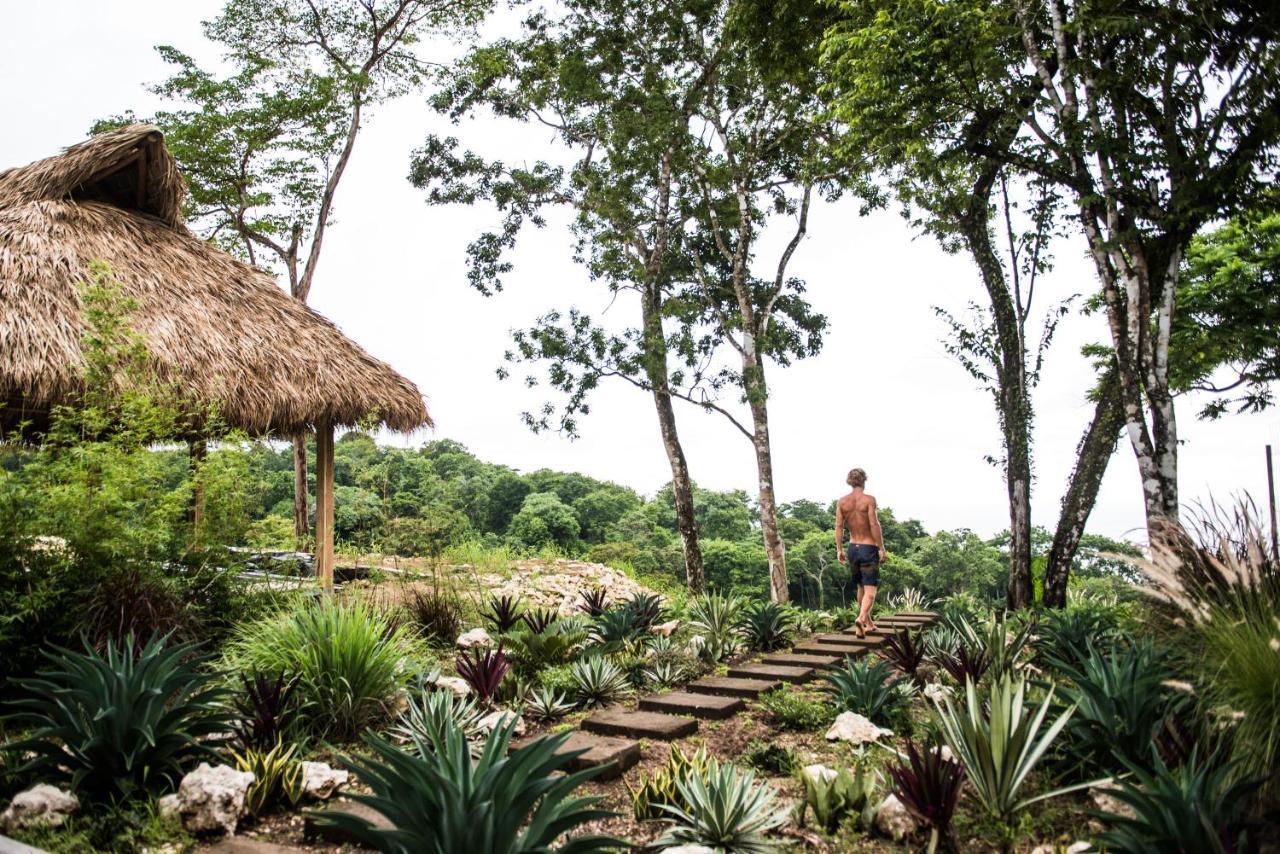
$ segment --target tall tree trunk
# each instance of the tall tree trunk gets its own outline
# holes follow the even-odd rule
[[[295,536],[297,548],[304,549],[310,533],[307,446],[307,433],[297,435],[293,438],[294,478],[294,514]]]
[[[1065,607],[1070,570],[1105,473],[1125,425],[1124,409],[1121,405],[1119,382],[1114,366],[1104,375],[1101,382],[1093,416],[1078,447],[1076,464],[1063,499],[1061,513],[1047,559],[1044,582],[1044,605],[1055,608]]]
[[[671,470],[677,527],[681,539],[686,569],[686,582],[690,593],[699,594],[706,592],[705,570],[699,542],[691,480],[686,460],[678,434],[667,369],[667,350],[661,315],[661,298],[657,290],[658,285],[652,280],[645,285],[641,300],[644,335],[644,368],[653,396],[663,443]]]
[[[769,564],[771,600],[778,603],[788,602],[789,596],[784,544],[778,530],[767,404],[767,387],[765,382],[763,361],[754,347],[754,339],[748,336],[744,353],[744,382],[753,422],[752,442],[757,466],[758,486],[758,506],[765,549]]]

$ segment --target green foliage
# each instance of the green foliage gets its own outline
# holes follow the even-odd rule
[[[891,682],[891,668],[886,662],[878,660],[872,661],[867,657],[856,659],[846,655],[844,667],[823,673],[824,690],[829,694],[837,711],[851,711],[861,715],[878,724],[893,725],[903,708],[905,697],[900,683]]]
[[[1251,798],[1259,781],[1238,779],[1238,768],[1214,755],[1201,759],[1194,751],[1182,768],[1170,769],[1153,750],[1150,768],[1124,760],[1127,773],[1109,793],[1132,810],[1133,816],[1103,813],[1098,815],[1109,827],[1100,837],[1108,850],[1138,854],[1160,851],[1229,853],[1250,850],[1246,818]]]
[[[774,725],[784,730],[812,731],[830,724],[835,715],[835,711],[830,704],[786,688],[780,688],[773,691],[761,694],[758,700],[761,706],[770,716]]]
[[[1058,688],[1063,702],[1076,708],[1063,733],[1065,749],[1072,762],[1083,774],[1097,776],[1118,770],[1117,759],[1140,764],[1148,756],[1170,715],[1187,706],[1186,695],[1177,694],[1165,685],[1174,678],[1167,656],[1158,651],[1149,638],[1120,646],[1105,654],[1088,647],[1088,656],[1078,664],[1052,660],[1058,674],[1071,682]]]
[[[798,816],[798,822],[803,828],[808,813],[812,813],[816,826],[830,833],[848,817],[855,816],[860,827],[871,828],[877,803],[875,799],[876,776],[874,772],[869,773],[859,765],[851,770],[846,768],[827,774],[816,769],[812,772],[805,770],[801,775],[804,793]]]
[[[518,673],[529,678],[548,667],[569,663],[587,639],[589,633],[575,621],[561,620],[552,625],[547,631],[539,634],[526,628],[515,631],[506,636],[506,650]]]
[[[365,742],[372,755],[345,760],[372,793],[349,796],[387,817],[394,829],[376,829],[367,819],[335,810],[325,811],[318,821],[343,829],[358,845],[389,854],[443,854],[472,849],[499,852],[544,852],[566,832],[614,814],[597,808],[600,796],[573,796],[574,790],[600,773],[598,767],[560,775],[575,755],[557,752],[569,734],[541,738],[508,752],[514,723],[493,729],[474,763],[466,740],[459,730],[450,726],[427,741],[415,739],[412,753],[405,753],[373,734],[366,735]],[[620,848],[621,842],[597,835],[579,835],[562,843],[557,850],[577,854]]]
[[[687,807],[667,806],[667,810],[674,825],[656,844],[668,846],[686,844],[703,845],[720,850],[745,854],[762,854],[775,850],[775,845],[766,838],[767,832],[787,822],[787,811],[775,805],[775,792],[766,784],[757,782],[753,772],[710,759],[705,775],[688,775],[678,783],[677,789]]]
[[[525,548],[535,550],[551,545],[557,546],[569,552],[574,551],[580,547],[581,526],[571,507],[565,505],[555,493],[546,492],[529,494],[524,500],[519,511],[512,519],[508,528],[508,536],[516,544]]]
[[[758,770],[774,776],[789,776],[795,772],[799,766],[799,761],[793,751],[776,743],[753,739],[742,754],[742,762]]]
[[[300,724],[299,677],[288,678],[282,673],[273,678],[263,673],[242,674],[242,689],[232,698],[237,717],[231,725],[237,740],[245,750],[266,750],[285,741],[298,729]]]
[[[358,600],[346,602],[329,597],[241,625],[226,648],[227,662],[235,669],[278,675],[297,675],[302,702],[325,713],[308,718],[315,736],[340,740],[356,738],[364,728],[385,719],[397,693],[412,682],[419,643],[408,626],[394,624],[387,616]]]
[[[553,689],[541,688],[532,692],[525,706],[526,714],[536,720],[552,722],[563,717],[574,710],[574,704],[567,699],[564,693]]]
[[[691,776],[706,777],[712,760],[703,747],[689,756],[680,748],[674,745],[670,747],[668,763],[650,774],[642,774],[634,785],[626,784],[631,798],[634,816],[639,821],[653,820],[666,817],[668,808],[684,808],[688,806],[681,793],[680,784]]]
[[[994,680],[985,702],[972,682],[965,683],[965,704],[958,711],[949,697],[931,698],[938,713],[945,743],[964,766],[974,797],[991,817],[1008,823],[1016,813],[1039,801],[1083,787],[1068,787],[1027,798],[1019,795],[1029,777],[1070,719],[1074,710],[1068,707],[1046,726],[1046,722],[1053,704],[1053,689],[1049,690],[1038,709],[1032,710],[1025,703],[1026,681],[1006,675]]]
[[[745,600],[735,596],[725,596],[715,593],[699,596],[690,601],[688,608],[688,622],[701,640],[700,654],[705,660],[714,663],[729,657],[737,650],[741,637],[739,629],[745,610]]]
[[[741,619],[739,628],[749,648],[755,651],[772,651],[787,645],[790,641],[793,618],[790,612],[779,604],[769,601],[759,601],[746,608]]]
[[[458,697],[448,690],[427,690],[417,698],[411,697],[406,708],[401,714],[391,732],[394,739],[413,748],[432,744],[441,739],[451,729],[459,732],[469,741],[477,739],[482,733],[480,722],[485,713],[474,698]]]
[[[223,704],[227,691],[215,686],[217,675],[204,669],[210,660],[197,655],[197,644],[166,645],[166,638],[154,638],[139,650],[130,636],[120,644],[108,640],[102,655],[87,647],[83,654],[55,646],[45,654],[50,668],[17,683],[19,694],[5,720],[9,725],[30,730],[23,739],[5,746],[6,751],[16,755],[33,754],[15,773],[65,785],[92,801],[122,801],[172,790],[195,760],[212,757],[219,738],[227,729],[231,719]]]
[[[605,705],[621,700],[631,693],[630,684],[625,673],[605,655],[590,655],[571,664],[571,671],[575,684],[575,698],[578,704],[585,707]]]
[[[303,793],[303,777],[301,763],[296,759],[297,745],[285,746],[278,743],[269,750],[251,748],[242,753],[233,753],[233,759],[237,770],[253,773],[254,779],[245,795],[245,808],[250,816],[259,816],[278,803],[293,807],[301,800]]]
[[[380,533],[376,526],[380,516],[371,513],[366,524],[370,525],[370,538],[377,537],[383,551],[396,555],[438,557],[449,547],[462,541],[472,528],[466,516],[457,510],[446,506],[433,504],[419,509],[417,517],[403,517],[389,518],[381,526]],[[339,535],[344,530],[339,526]]]
[[[404,608],[414,625],[425,640],[438,644],[451,646],[461,632],[463,615],[461,602],[455,593],[434,587],[426,590],[419,586],[407,587]]]

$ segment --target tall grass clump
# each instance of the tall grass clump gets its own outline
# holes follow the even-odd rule
[[[227,663],[238,670],[298,677],[298,690],[305,705],[320,711],[308,721],[315,736],[336,740],[353,740],[367,727],[387,718],[396,695],[409,684],[417,669],[415,661],[421,643],[408,626],[395,624],[388,616],[360,601],[345,602],[327,598],[241,625],[227,647]]]

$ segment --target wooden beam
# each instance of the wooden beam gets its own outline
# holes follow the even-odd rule
[[[334,432],[332,422],[323,419],[316,425],[316,456],[315,557],[317,578],[323,590],[332,591],[334,582]]]

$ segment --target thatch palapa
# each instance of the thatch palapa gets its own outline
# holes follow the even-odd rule
[[[0,173],[0,403],[0,425],[7,427],[28,419],[39,420],[52,406],[75,401],[83,366],[80,340],[85,330],[78,284],[86,280],[91,261],[107,263],[125,295],[137,305],[130,318],[146,344],[155,374],[201,407],[216,406],[226,423],[257,435],[287,435],[323,425],[354,425],[370,417],[402,433],[431,423],[421,395],[413,383],[367,353],[322,316],[285,293],[270,275],[193,236],[182,223],[183,180],[158,128],[136,125],[94,137],[48,159]]]

